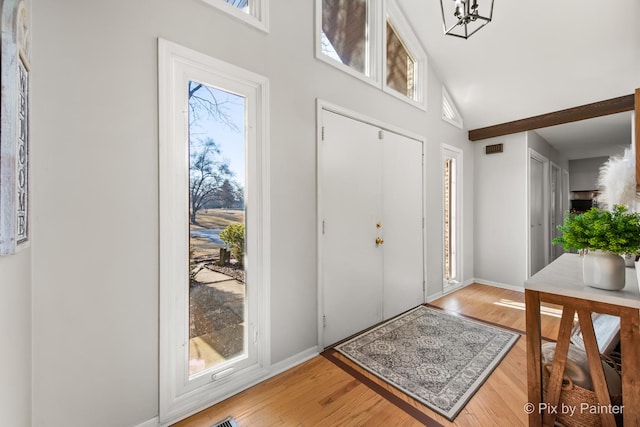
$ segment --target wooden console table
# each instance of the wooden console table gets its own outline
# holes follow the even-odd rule
[[[620,291],[610,291],[584,286],[582,279],[582,260],[578,254],[564,254],[525,282],[527,364],[529,406],[524,408],[529,414],[529,426],[554,426],[555,413],[547,408],[557,408],[572,327],[576,311],[582,331],[595,393],[600,405],[606,408],[611,405],[591,318],[591,312],[620,316],[620,346],[622,361],[623,420],[626,426],[640,426],[640,294],[635,268],[626,268],[626,287]],[[540,308],[541,301],[562,306],[563,310],[552,370],[548,383],[545,405],[542,398],[541,337]],[[603,410],[599,412],[604,427],[615,427],[614,415],[609,411]]]

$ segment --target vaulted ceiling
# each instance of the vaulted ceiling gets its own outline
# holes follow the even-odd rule
[[[401,6],[426,50],[431,64],[449,91],[462,115],[467,129],[479,128],[630,94],[640,85],[640,2],[636,0],[571,0],[567,1],[541,0],[527,2],[516,0],[495,0],[493,21],[467,40],[443,35],[440,5],[439,0],[399,0]]]

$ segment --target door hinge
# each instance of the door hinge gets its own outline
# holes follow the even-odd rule
[[[321,131],[321,140],[324,141],[325,139],[325,128],[326,127],[322,126]]]
[[[323,328],[326,328],[326,315],[323,315]]]
[[[322,224],[322,235],[326,234],[325,233],[325,222],[323,219]]]
[[[378,137],[380,140],[384,139],[384,132],[383,130],[379,130]]]

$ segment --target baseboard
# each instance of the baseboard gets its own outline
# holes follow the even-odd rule
[[[430,303],[433,301],[451,293],[464,288],[476,282],[473,278],[465,281],[458,285],[458,286],[446,288],[434,294],[428,295],[425,302]]]
[[[426,302],[426,303],[430,303],[435,300],[442,297],[444,295],[442,291],[438,292],[437,293],[427,297]]]
[[[186,418],[196,413],[227,399],[264,381],[307,361],[308,360],[319,355],[318,348],[315,346],[310,348],[272,365],[269,367],[267,375],[263,376],[258,380],[251,382],[240,390],[235,390],[208,405],[199,408],[181,417],[180,419],[171,421],[173,423]],[[158,416],[134,427],[154,427],[165,426],[166,424],[160,424]]]
[[[157,427],[161,424],[159,424],[159,419],[158,417],[154,417],[154,418],[137,425],[134,427]]]
[[[307,361],[319,355],[318,348],[317,346],[314,346],[279,362],[271,365],[270,369],[269,378],[279,374],[294,367]]]
[[[519,292],[524,292],[524,287],[522,286],[518,286],[510,285],[492,281],[476,278],[472,280],[475,283],[496,287]]]

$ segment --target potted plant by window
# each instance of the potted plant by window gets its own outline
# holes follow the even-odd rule
[[[588,250],[583,261],[583,278],[586,285],[607,290],[622,290],[625,285],[625,262],[623,256],[627,254],[637,254],[640,250],[640,214],[628,211],[627,207],[620,205],[615,205],[611,211],[598,208],[593,208],[582,214],[569,214],[563,225],[557,227],[564,235],[553,240],[553,244],[562,244],[565,250]]]

